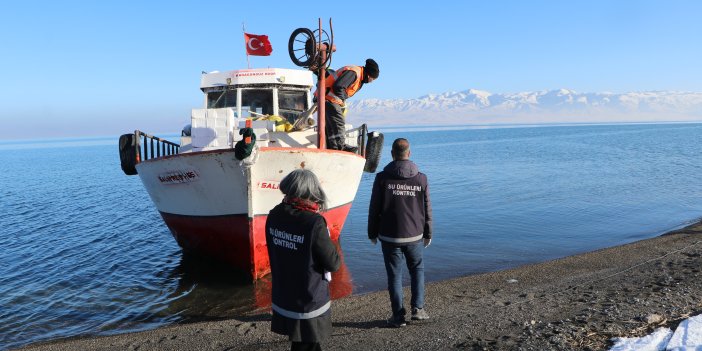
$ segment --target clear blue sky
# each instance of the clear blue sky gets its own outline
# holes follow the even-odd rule
[[[498,93],[568,88],[579,92],[673,90],[702,92],[702,1],[624,1],[604,0],[572,1],[469,1],[443,0],[387,3],[379,1],[321,2],[315,10],[314,2],[273,1],[13,1],[3,3],[0,13],[0,123],[0,139],[104,135],[117,135],[137,128],[152,132],[178,131],[188,121],[191,109],[201,107],[204,98],[198,88],[201,71],[246,68],[242,22],[250,33],[268,34],[274,50],[271,57],[251,57],[252,67],[293,67],[287,53],[287,39],[297,27],[316,27],[318,18],[333,18],[337,51],[332,65],[361,64],[370,56],[380,64],[380,78],[360,91],[356,98],[414,98],[430,93],[479,89]]]

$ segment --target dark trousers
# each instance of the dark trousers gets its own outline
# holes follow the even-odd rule
[[[319,343],[314,343],[296,342],[292,342],[291,349],[291,351],[322,351],[321,346]]]
[[[404,317],[406,311],[403,305],[402,270],[402,264],[405,263],[409,271],[411,280],[411,308],[424,308],[424,278],[423,247],[421,239],[420,242],[403,246],[398,246],[382,242],[382,248],[388,281],[388,289],[390,297],[393,317]]]
[[[326,101],[325,106],[325,128],[327,147],[329,149],[342,150],[345,143],[345,119],[343,115],[342,107],[336,104]]]

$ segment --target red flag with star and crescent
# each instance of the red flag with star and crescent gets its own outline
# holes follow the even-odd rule
[[[260,56],[269,56],[272,51],[272,47],[267,35],[258,35],[254,34],[244,33],[246,43],[246,47],[247,55]]]

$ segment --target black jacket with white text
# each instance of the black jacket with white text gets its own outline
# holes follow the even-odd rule
[[[397,160],[391,162],[380,172],[376,176],[373,186],[369,208],[368,227],[368,235],[369,239],[377,238],[384,242],[397,245],[405,245],[415,243],[422,239],[432,239],[432,211],[427,178],[425,174],[419,172],[417,165],[409,160]]]
[[[272,308],[274,312],[291,319],[312,319],[328,311],[330,305],[329,282],[323,278],[325,271],[334,272],[341,266],[341,260],[330,238],[325,218],[318,214],[297,209],[290,205],[283,203],[271,209],[266,222],[266,242],[269,255],[272,278]]]

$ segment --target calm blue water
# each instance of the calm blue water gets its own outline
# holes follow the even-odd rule
[[[386,146],[381,166],[389,162],[389,144],[397,137],[407,137],[412,144],[412,158],[429,177],[434,208],[435,240],[426,252],[427,280],[435,280],[501,269],[648,238],[698,219],[702,213],[702,124],[670,124],[666,125],[633,125],[567,126],[492,129],[385,130]],[[246,283],[239,275],[183,256],[137,178],[126,176],[120,171],[116,137],[45,141],[0,142],[0,161],[3,177],[0,199],[0,349],[12,348],[39,341],[79,335],[101,335],[147,329],[173,323],[235,316],[255,308],[257,287]],[[366,239],[366,210],[374,175],[365,174],[342,235],[341,244],[356,294],[385,288],[385,275],[380,250]]]

